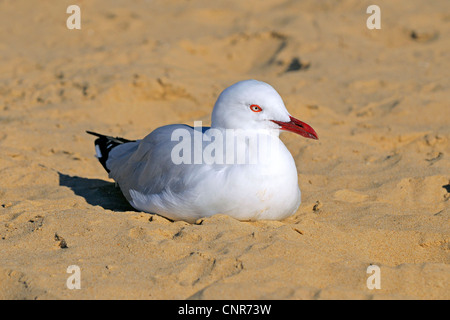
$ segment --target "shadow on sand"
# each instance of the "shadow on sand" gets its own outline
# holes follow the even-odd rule
[[[66,175],[59,172],[59,185],[70,188],[75,194],[82,197],[91,205],[96,206],[100,206],[105,209],[118,212],[135,211],[135,210],[127,201],[121,192],[120,188],[116,187],[114,183],[98,179],[92,179]]]

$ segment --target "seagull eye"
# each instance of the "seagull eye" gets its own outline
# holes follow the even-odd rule
[[[250,109],[254,112],[261,112],[262,110],[263,109],[259,106],[254,104],[250,106]]]

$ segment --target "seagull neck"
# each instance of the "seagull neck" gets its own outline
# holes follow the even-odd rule
[[[211,127],[211,129],[213,129],[220,130],[224,135],[226,134],[236,136],[253,136],[266,135],[275,137],[279,137],[280,133],[280,129],[242,129],[240,128],[236,129],[217,127]]]

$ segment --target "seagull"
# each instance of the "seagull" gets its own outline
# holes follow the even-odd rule
[[[287,110],[281,97],[273,87],[265,82],[254,80],[245,80],[236,83],[225,89],[219,96],[213,108],[210,127],[176,124],[159,127],[141,140],[132,140],[104,135],[89,131],[86,132],[97,137],[94,143],[97,158],[112,179],[117,183],[128,202],[137,210],[159,215],[174,221],[183,220],[191,223],[216,214],[225,214],[242,221],[267,220],[283,220],[296,212],[301,202],[301,194],[298,184],[298,176],[295,162],[290,152],[279,138],[280,132],[289,131],[304,137],[317,140],[318,136],[311,126],[291,116]]]

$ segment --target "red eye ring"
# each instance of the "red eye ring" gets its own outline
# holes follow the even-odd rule
[[[254,112],[261,112],[262,110],[262,109],[259,105],[253,104],[251,106],[250,104],[250,109]]]

